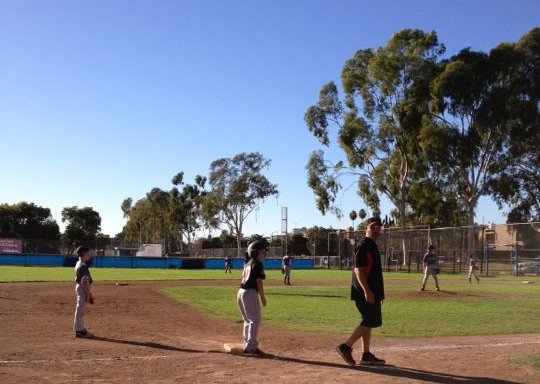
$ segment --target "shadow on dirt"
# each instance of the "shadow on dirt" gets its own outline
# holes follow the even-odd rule
[[[517,382],[510,381],[486,377],[477,377],[443,373],[395,366],[391,365],[377,366],[363,366],[359,365],[352,367],[342,364],[330,362],[302,359],[300,358],[268,354],[263,357],[244,354],[236,354],[237,356],[245,358],[266,358],[283,362],[318,366],[343,369],[354,370],[384,376],[399,378],[405,378],[425,382],[449,384],[517,384]],[[213,350],[207,351],[176,347],[159,343],[151,342],[142,342],[130,340],[118,339],[95,336],[92,340],[121,344],[171,351],[191,353],[226,353],[228,352]]]
[[[363,366],[359,365],[352,367],[342,364],[321,361],[309,360],[292,357],[273,355],[266,355],[267,358],[284,362],[319,366],[344,369],[355,370],[362,372],[368,372],[376,375],[410,379],[424,382],[448,384],[519,384],[517,382],[486,377],[481,377],[467,376],[420,370],[390,365],[378,366]]]
[[[171,351],[191,353],[206,353],[206,351],[196,350],[184,348],[180,348],[163,344],[151,342],[142,342],[130,340],[118,339],[108,338],[104,337],[94,336],[93,340],[108,342],[113,343],[130,345],[157,349]]]
[[[481,377],[467,376],[420,370],[402,367],[390,366],[375,367],[373,366],[360,366],[355,369],[362,371],[380,375],[401,378],[406,378],[421,381],[434,383],[455,384],[517,384],[517,382],[486,377]]]

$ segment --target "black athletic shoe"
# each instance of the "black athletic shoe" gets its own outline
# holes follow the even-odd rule
[[[440,289],[437,285],[436,290],[439,291],[440,291]]]
[[[352,348],[343,343],[336,347],[337,352],[343,359],[348,365],[352,366],[356,365],[356,361],[354,359],[352,355]]]
[[[364,354],[363,352],[362,358],[360,362],[361,365],[383,365],[385,364],[385,360],[377,358],[376,356],[369,352],[365,352]]]
[[[88,330],[85,330],[81,331],[76,331],[75,336],[75,338],[83,338],[90,339],[94,338],[94,335],[87,331]]]
[[[266,352],[265,354],[261,349],[257,348],[255,350],[245,349],[244,348],[243,353],[250,355],[261,357],[262,357],[266,356]]]

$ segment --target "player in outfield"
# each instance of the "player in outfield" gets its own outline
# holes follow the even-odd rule
[[[284,275],[284,284],[291,285],[290,281],[290,277],[292,262],[292,253],[291,251],[287,251],[286,255],[282,258],[282,271]]]
[[[244,322],[243,329],[243,352],[254,355],[263,356],[264,354],[259,348],[259,344],[257,339],[261,318],[261,309],[259,300],[259,296],[263,306],[267,305],[264,289],[263,281],[265,278],[265,274],[262,262],[266,258],[267,245],[261,241],[257,240],[249,244],[247,252],[250,258],[246,263],[243,270],[241,284],[237,296],[237,302]]]
[[[437,291],[440,291],[438,279],[437,275],[438,273],[438,258],[434,251],[434,245],[429,245],[426,253],[423,258],[424,276],[422,282],[422,286],[421,290],[424,291],[427,280],[430,274],[433,277],[435,285]]]
[[[88,266],[88,263],[91,258],[91,250],[84,246],[79,246],[76,250],[79,259],[75,265],[76,285],[75,290],[77,299],[74,320],[74,329],[76,338],[93,338],[94,336],[84,328],[84,317],[87,311],[87,304],[93,304],[94,300],[92,295],[91,286],[93,282]]]
[[[381,258],[376,241],[382,232],[382,223],[379,217],[368,218],[365,238],[361,242],[355,252],[355,262],[352,279],[351,292],[351,300],[355,301],[357,308],[361,315],[361,323],[345,342],[336,347],[337,352],[349,365],[354,366],[356,362],[352,354],[354,344],[360,339],[362,340],[363,353],[359,364],[366,365],[385,365],[385,360],[379,359],[370,351],[372,328],[380,327],[382,323],[381,305],[385,297],[382,271]]]
[[[231,257],[227,255],[225,259],[225,273],[229,272],[230,273],[232,274],[232,261]]]
[[[472,278],[473,277],[474,277],[478,284],[480,279],[476,276],[476,272],[478,271],[477,260],[473,257],[471,257],[470,260],[469,270],[468,277],[468,281],[470,285]]]

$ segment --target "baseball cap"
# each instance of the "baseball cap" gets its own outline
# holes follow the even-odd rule
[[[76,251],[75,251],[78,256],[80,256],[84,254],[85,253],[90,250],[88,247],[82,246],[78,246],[80,247],[77,247]]]

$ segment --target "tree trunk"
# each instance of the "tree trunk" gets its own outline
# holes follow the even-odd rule
[[[242,252],[241,241],[241,234],[237,233],[236,235],[237,245],[237,257],[239,258],[243,258]]]
[[[467,221],[467,261],[472,257],[476,258],[476,244],[474,220],[474,215],[476,204],[476,199],[470,199],[467,204],[467,210],[468,214]]]
[[[403,231],[405,230],[406,226],[405,200],[404,202],[403,198],[400,202],[399,210],[400,218],[400,225]],[[407,245],[405,236],[405,232],[402,232],[402,242],[403,262],[403,266],[407,266],[408,257],[407,256]]]

